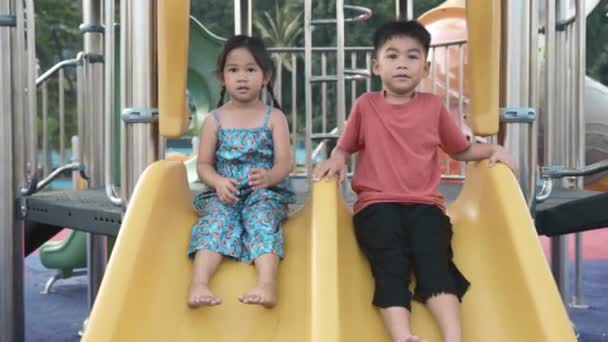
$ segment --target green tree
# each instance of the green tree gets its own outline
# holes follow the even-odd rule
[[[75,1],[65,0],[46,0],[36,2],[35,6],[36,20],[36,53],[38,61],[39,74],[43,73],[57,63],[63,60],[76,57],[77,53],[82,50],[82,36],[79,30],[79,26],[82,21],[80,3]],[[77,134],[76,93],[76,75],[74,69],[66,69],[65,74],[64,88],[65,106],[65,140],[66,148],[70,147],[70,137]],[[49,152],[58,151],[59,147],[59,132],[58,117],[59,107],[58,102],[59,96],[57,76],[47,82],[48,100],[48,121]],[[42,145],[42,93],[39,89],[38,93],[39,135],[39,141]]]
[[[586,54],[587,74],[591,77],[608,86],[608,39],[605,37],[608,37],[608,0],[602,0],[591,14],[587,17],[587,24],[586,45],[587,47]]]
[[[301,4],[286,4],[280,7],[278,1],[275,1],[273,12],[267,11],[263,11],[261,16],[256,16],[254,19],[255,28],[259,31],[261,37],[269,42],[269,46],[278,47],[293,47],[297,41],[301,36],[303,32],[302,17],[302,11]],[[291,62],[287,54],[278,54],[276,57],[278,63],[285,67],[288,71],[292,71]]]

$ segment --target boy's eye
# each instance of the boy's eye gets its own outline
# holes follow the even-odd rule
[[[408,58],[411,59],[417,59],[420,57],[416,54],[411,54],[413,55],[408,55]]]
[[[398,57],[397,54],[389,54],[388,53],[387,58],[392,59],[396,59]]]

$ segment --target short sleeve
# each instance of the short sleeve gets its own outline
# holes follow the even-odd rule
[[[441,148],[448,154],[459,153],[465,151],[469,147],[469,143],[464,134],[443,104],[441,104],[439,123],[439,132]]]
[[[344,131],[337,143],[337,147],[349,153],[354,153],[358,151],[362,148],[362,131],[361,133],[362,126],[361,122],[362,118],[360,110],[360,106],[359,101],[355,101],[350,113],[348,119],[345,124]]]

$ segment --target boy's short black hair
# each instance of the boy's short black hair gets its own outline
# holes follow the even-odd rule
[[[409,21],[394,21],[386,23],[379,27],[375,32],[373,37],[374,53],[376,55],[385,43],[390,39],[401,36],[406,36],[416,40],[423,46],[425,55],[427,57],[431,41],[431,36],[428,30],[416,20],[411,20]]]

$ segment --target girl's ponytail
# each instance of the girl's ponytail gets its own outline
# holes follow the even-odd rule
[[[222,86],[222,89],[220,94],[220,98],[217,105],[217,108],[221,107],[223,104],[225,94],[226,90],[226,87],[224,86]]]
[[[266,87],[267,90],[271,97],[273,103],[273,107],[278,109],[282,111],[282,109],[279,103],[276,99],[274,93],[272,85],[272,82],[269,82]]]

